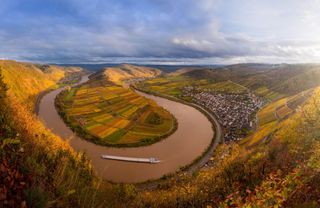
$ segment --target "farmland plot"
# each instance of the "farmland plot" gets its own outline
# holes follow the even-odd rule
[[[61,115],[71,128],[83,137],[101,145],[118,146],[136,146],[150,144],[164,137],[174,130],[174,126],[176,125],[174,117],[167,111],[159,106],[153,101],[145,98],[139,95],[130,89],[126,89],[117,85],[99,80],[92,80],[86,84],[76,88],[73,88],[60,94],[57,98],[56,103]],[[149,118],[152,114],[152,119]]]

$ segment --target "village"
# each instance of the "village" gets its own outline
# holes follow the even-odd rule
[[[248,92],[241,94],[226,93],[216,92],[212,90],[206,90],[201,91],[191,86],[183,88],[183,96],[191,97],[193,102],[202,106],[206,108],[215,114],[222,127],[223,127],[224,139],[226,142],[239,140],[246,136],[250,130],[252,130],[255,126],[255,113],[263,106],[265,102],[260,98],[253,94]]]

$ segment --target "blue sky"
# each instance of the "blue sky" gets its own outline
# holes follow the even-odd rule
[[[43,0],[1,0],[0,7],[0,58],[34,62],[77,63],[123,62],[146,63],[182,64],[186,63],[201,64],[257,62],[273,63],[286,62],[290,63],[303,62],[320,62],[320,0],[188,0]]]

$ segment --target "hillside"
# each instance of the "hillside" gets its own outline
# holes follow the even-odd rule
[[[163,183],[162,188],[144,195],[143,199],[156,207],[192,206],[196,207],[206,205],[210,207],[299,207],[299,205],[306,207],[319,207],[319,192],[317,187],[320,183],[319,176],[319,126],[320,88],[300,91],[310,86],[297,86],[296,91],[287,92],[283,97],[266,105],[258,112],[259,124],[256,131],[251,132],[248,137],[238,142],[229,142],[218,147],[207,166],[194,177],[182,176],[175,178]],[[158,78],[145,81],[139,85],[151,91],[174,95],[180,97],[187,92],[178,89],[189,89],[202,92],[213,91],[213,95],[218,91],[221,100],[221,93],[241,93],[237,88],[231,87],[235,82],[222,81],[208,86],[202,78],[177,76],[168,78]],[[286,66],[283,70],[267,72],[263,69],[255,71],[247,70],[247,80],[262,73],[272,73],[275,77],[282,75],[289,77],[304,76],[305,68],[308,73],[316,68],[305,66],[290,67],[292,71]],[[227,74],[223,76],[233,76],[241,81],[242,77]],[[165,200],[155,199],[160,195],[164,196]],[[297,94],[287,95],[297,91]],[[221,91],[221,87],[226,90]],[[184,183],[179,181],[189,181]],[[307,193],[308,197],[304,197]]]
[[[269,103],[258,113],[261,128],[254,132],[242,142],[232,142],[225,144],[220,144],[205,167],[191,175],[184,172],[158,180],[159,184],[149,189],[129,184],[112,184],[97,177],[85,155],[72,150],[68,144],[45,128],[43,124],[28,108],[35,100],[25,99],[34,95],[35,91],[41,91],[58,84],[58,80],[65,76],[47,76],[56,73],[41,72],[37,65],[33,65],[29,70],[25,69],[24,76],[8,79],[0,72],[0,153],[1,157],[0,166],[0,207],[7,207],[319,207],[320,163],[320,140],[319,136],[320,122],[320,88],[300,92]],[[236,91],[240,94],[244,91],[242,87],[228,81],[214,83],[177,76],[169,79],[161,78],[147,81],[156,89],[153,84],[157,83],[164,92],[175,93],[161,85],[161,82],[170,87],[169,81],[175,82],[179,81],[178,86],[185,86],[185,80],[192,84],[202,84],[207,88],[217,89],[219,93]],[[35,78],[35,73],[40,77],[37,81],[38,85],[23,87],[16,86]],[[12,65],[7,62],[13,70],[21,70],[20,67],[27,68],[28,64],[13,62]],[[313,83],[306,87],[302,86],[297,89],[307,88],[316,84]],[[302,78],[301,73],[297,73],[292,79],[297,76]],[[7,93],[7,85],[11,87]]]
[[[184,74],[185,75],[190,77],[201,78],[208,78],[212,81],[222,81],[238,79],[257,74],[263,73],[267,71],[271,68],[273,67],[273,65],[253,64],[235,64],[237,65],[232,65],[224,66],[212,69],[194,70]]]
[[[87,196],[97,192],[92,190],[98,181],[94,175],[92,169],[88,161],[83,154],[74,152],[66,142],[52,133],[44,127],[44,124],[30,111],[37,100],[28,98],[35,97],[36,93],[57,85],[59,80],[66,74],[61,68],[47,67],[44,73],[37,65],[21,63],[12,61],[1,61],[0,80],[0,153],[1,157],[0,162],[0,207],[73,207],[83,203],[94,204],[94,199],[85,199],[84,194]],[[73,68],[68,70],[75,71],[79,71]],[[17,77],[11,72],[16,72]]]
[[[33,103],[36,97],[41,91],[54,87],[58,82],[69,74],[79,72],[81,69],[73,67],[66,68],[50,65],[43,65],[26,63],[22,63],[14,61],[0,61],[0,69],[2,72],[4,78],[4,82],[8,84],[7,85],[9,89],[9,93],[11,93],[17,98],[24,104],[27,104],[30,109],[33,108]]]
[[[157,69],[141,66],[137,66],[126,64],[124,64],[117,67],[109,67],[104,69],[104,73],[107,78],[111,81],[117,84],[121,84],[121,81],[124,80],[132,78],[151,78],[157,76],[161,74],[161,71]]]
[[[318,87],[315,92],[303,107],[288,119],[280,122],[276,124],[277,130],[266,141],[255,146],[250,151],[235,143],[226,145],[221,145],[215,152],[212,158],[212,165],[192,177],[184,176],[177,181],[173,179],[169,182],[162,184],[162,188],[156,191],[147,194],[143,196],[143,200],[154,207],[182,207],[186,206],[195,207],[201,207],[204,205],[208,207],[319,207],[319,193],[318,186],[320,182],[319,163],[320,154],[319,149],[319,136],[316,136],[319,132],[320,119],[318,110],[320,106],[319,100],[320,90]],[[162,196],[164,200],[159,200],[157,196]],[[181,181],[189,181],[188,183],[180,182]]]
[[[306,90],[317,86],[320,80],[320,66],[311,64],[299,64],[295,65],[283,64],[278,65],[250,64],[239,64],[235,65],[227,66],[215,69],[195,70],[186,73],[183,75],[193,78],[209,79],[214,82],[218,82],[230,80],[246,87],[260,95],[270,100],[274,100]]]
[[[180,68],[172,72],[168,73],[167,72],[167,76],[180,76],[192,71],[201,70],[204,68],[190,67],[182,67],[184,68]]]

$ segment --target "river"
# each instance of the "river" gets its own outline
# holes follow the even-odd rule
[[[159,97],[139,92],[139,94],[155,101],[160,106],[166,109],[176,117],[178,124],[178,128],[173,134],[157,143],[148,146],[129,148],[115,148],[96,145],[78,137],[68,128],[60,117],[55,108],[54,99],[63,89],[61,88],[50,92],[41,99],[39,106],[39,117],[51,131],[62,138],[67,140],[72,147],[77,151],[85,151],[93,166],[96,173],[103,178],[113,182],[136,183],[159,178],[166,174],[172,173],[182,167],[191,163],[204,152],[211,142],[214,134],[211,123],[204,114],[194,108],[184,104]],[[122,161],[116,161],[101,159],[101,154],[107,154],[120,156],[137,157],[157,157],[162,163],[155,164],[126,162]],[[81,81],[82,83],[88,80],[88,76],[84,76]]]

